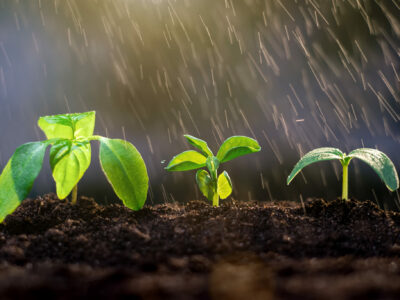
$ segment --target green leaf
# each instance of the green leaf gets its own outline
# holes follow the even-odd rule
[[[59,115],[55,116],[50,116],[40,117],[38,121],[38,125],[46,135],[47,139],[59,138],[66,139],[72,139],[73,137],[72,121],[67,116],[63,115]]]
[[[91,111],[87,112],[74,114],[71,114],[71,118],[75,123],[75,138],[86,138],[92,136],[94,131],[95,123],[95,111]]]
[[[234,136],[225,140],[221,146],[218,152],[217,157],[221,163],[226,162],[240,156],[242,156],[250,153],[259,152],[261,148],[257,141],[251,138],[243,136]]]
[[[213,189],[212,186],[212,180],[209,174],[206,170],[198,170],[196,174],[196,181],[200,190],[204,196],[208,198],[211,202],[212,200]]]
[[[169,171],[184,171],[196,169],[204,167],[206,163],[206,157],[200,153],[196,151],[192,150],[188,150],[177,155],[172,158],[168,165],[165,169]]]
[[[221,199],[226,199],[232,192],[232,185],[231,180],[227,172],[225,170],[224,172],[220,174],[218,178],[217,189],[218,194]]]
[[[50,155],[50,164],[52,169],[53,177],[56,183],[56,188],[57,196],[61,199],[66,198],[70,193],[74,187],[80,180],[90,164],[91,158],[91,148],[89,142],[78,142],[67,140],[55,143],[51,148]]]
[[[95,114],[94,110],[89,112],[69,114],[63,114],[50,116],[46,116],[39,118],[38,124],[45,134],[48,139],[57,138],[69,139],[91,137],[93,134],[95,123]]]
[[[327,147],[323,147],[323,148],[314,149],[303,156],[295,166],[290,174],[287,179],[287,186],[291,182],[296,175],[305,167],[313,163],[321,161],[332,160],[336,159],[340,160],[344,159],[344,155],[339,149]]]
[[[197,148],[201,150],[202,153],[206,156],[213,156],[213,154],[211,150],[209,149],[208,145],[205,141],[190,135],[184,135],[184,137],[188,140],[190,144]]]
[[[375,149],[367,148],[363,148],[354,150],[347,155],[346,157],[357,158],[363,161],[369,165],[379,176],[383,181],[389,190],[393,191],[399,189],[399,179],[395,167],[393,163],[387,155],[380,151]]]
[[[34,181],[38,175],[42,167],[43,160],[48,142],[32,142],[19,146],[14,153],[8,162],[1,175],[0,176],[0,222],[2,222],[7,215],[13,212],[28,195],[32,187]]]
[[[134,210],[138,210],[142,208],[147,198],[148,186],[148,182],[149,180],[145,163],[137,149],[130,143],[126,141],[118,139],[110,139],[102,137],[100,139],[100,154],[99,156],[102,169],[116,194],[123,202],[125,206]]]

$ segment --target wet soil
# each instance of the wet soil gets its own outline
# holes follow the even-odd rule
[[[302,205],[292,202],[225,202],[217,209],[202,201],[192,201],[184,205],[170,204],[147,207],[137,213],[119,205],[100,206],[92,199],[82,197],[75,206],[50,194],[36,199],[28,199],[0,225],[0,299],[72,299],[118,299],[122,298],[153,299],[400,299],[400,214],[381,210],[373,202],[311,199]]]

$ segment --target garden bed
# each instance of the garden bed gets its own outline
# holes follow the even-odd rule
[[[400,214],[392,212],[385,212],[369,201],[362,202],[337,200],[329,202],[318,199],[308,200],[303,205],[292,202],[263,203],[223,201],[219,209],[201,201],[191,201],[184,205],[174,203],[154,206],[135,212],[120,205],[99,206],[93,199],[82,197],[75,206],[50,194],[40,198],[27,200],[0,225],[0,298],[36,298],[51,297],[63,299],[72,298],[114,298],[133,296],[155,299],[336,299],[400,299]]]

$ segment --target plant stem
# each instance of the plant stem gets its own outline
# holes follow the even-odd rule
[[[218,207],[219,205],[219,198],[217,190],[217,187],[215,187],[213,197],[213,205],[214,207]]]
[[[77,199],[78,185],[76,184],[73,189],[72,192],[71,197],[71,201],[72,205],[75,205],[77,203]]]
[[[216,180],[212,180],[211,185],[212,183],[212,188],[209,190],[207,199],[212,202],[213,207],[218,207],[219,205],[219,196],[217,190],[217,182]]]
[[[343,168],[342,183],[342,199],[347,200],[348,200],[348,163],[344,162],[346,163],[342,163]]]
[[[217,178],[217,171],[216,169],[213,173],[212,177],[213,183],[213,198],[212,200],[214,208],[219,206],[219,198],[217,186],[218,183]]]
[[[217,171],[219,166],[219,162],[217,158],[213,156],[211,158],[211,156],[207,158],[206,165],[210,173],[211,179],[212,189],[213,190],[209,191],[209,195],[208,199],[212,201],[213,208],[214,207],[218,207],[219,205],[218,184],[218,175]]]

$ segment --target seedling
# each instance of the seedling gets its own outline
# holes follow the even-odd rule
[[[95,111],[90,112],[47,116],[39,118],[38,125],[46,135],[47,140],[24,144],[18,147],[8,162],[0,176],[0,223],[9,214],[13,212],[28,195],[36,178],[41,170],[46,149],[51,144],[50,161],[53,177],[56,183],[56,193],[60,199],[64,199],[72,192],[72,204],[76,203],[77,197],[77,184],[91,163],[91,152],[90,141],[95,140],[100,141],[100,151],[99,156],[101,167],[116,194],[126,206],[134,210],[142,208],[147,197],[148,183],[148,177],[145,164],[138,150],[130,143],[124,140],[116,139],[111,139],[93,134],[95,123]]]
[[[205,141],[190,135],[184,135],[190,144],[199,149],[202,153],[192,150],[186,151],[179,154],[172,158],[168,165],[165,169],[169,171],[184,171],[198,169],[205,167],[209,170],[198,170],[196,174],[196,181],[201,192],[208,200],[212,202],[213,206],[219,206],[219,198],[226,199],[232,192],[232,185],[230,177],[226,171],[222,172],[218,177],[218,168],[220,164],[226,162],[243,155],[260,151],[261,149],[257,141],[251,138],[243,136],[233,136],[225,140],[215,157]]]
[[[348,200],[348,167],[350,162],[353,158],[357,158],[365,162],[376,172],[383,181],[389,190],[392,191],[399,189],[399,179],[394,165],[387,155],[382,152],[375,149],[365,148],[356,149],[352,151],[347,155],[338,149],[326,147],[324,148],[319,148],[311,151],[304,155],[296,165],[290,174],[287,179],[287,185],[289,185],[293,178],[305,167],[316,162],[336,159],[340,161],[343,167],[342,184],[342,199]]]

